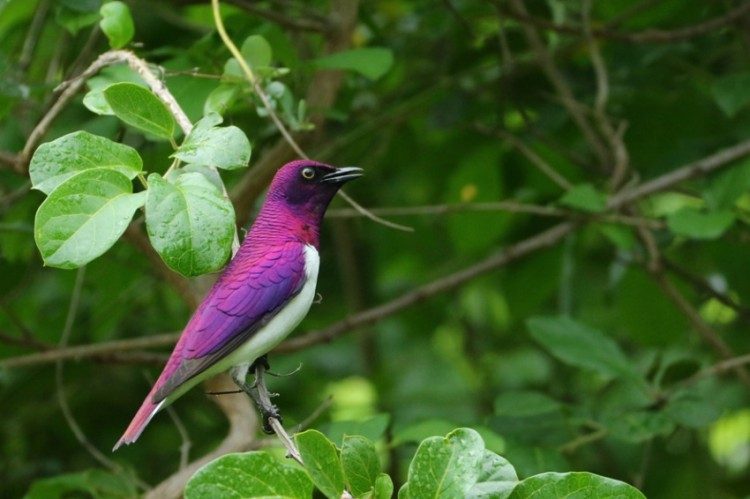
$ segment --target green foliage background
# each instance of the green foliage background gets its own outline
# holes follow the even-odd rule
[[[749,300],[750,74],[746,2],[448,0],[443,2],[392,0],[291,2],[229,2],[221,8],[227,31],[257,72],[279,115],[310,157],[338,165],[361,165],[367,175],[345,190],[362,205],[414,231],[395,230],[358,215],[336,200],[322,229],[321,305],[315,305],[297,333],[330,332],[332,341],[290,342],[270,357],[274,372],[300,372],[268,381],[290,429],[324,407],[311,424],[339,443],[343,432],[378,438],[380,456],[397,487],[406,481],[410,462],[420,440],[462,426],[480,430],[488,449],[507,458],[521,478],[545,472],[583,470],[631,483],[652,498],[740,498],[750,494]],[[180,331],[211,276],[188,280],[169,270],[149,244],[140,210],[120,241],[81,271],[44,267],[34,240],[34,215],[46,196],[31,188],[28,166],[35,147],[80,129],[128,145],[142,156],[144,174],[167,172],[174,146],[106,114],[94,114],[83,104],[86,91],[135,78],[123,65],[100,70],[36,139],[28,140],[60,94],[54,88],[79,74],[111,46],[128,48],[152,65],[194,124],[212,110],[245,133],[252,144],[250,167],[221,171],[242,228],[250,223],[273,171],[294,156],[219,37],[207,2],[129,0],[134,25],[111,25],[121,8],[102,7],[100,0],[0,0],[0,408],[0,480],[4,497],[20,497],[43,479],[83,471],[74,479],[105,495],[133,496],[145,484],[156,485],[179,469],[183,437],[168,414],[158,415],[135,446],[108,455],[165,360],[172,338],[126,351],[116,342]],[[226,435],[228,424],[220,409],[196,388],[173,406],[191,442],[190,462],[211,451]],[[79,292],[68,344],[103,348],[67,357],[62,371],[55,363],[74,291]],[[62,398],[88,441],[120,467],[111,475],[78,440],[62,413]],[[106,107],[106,91],[87,105]]]

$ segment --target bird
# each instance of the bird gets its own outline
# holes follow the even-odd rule
[[[264,356],[290,333],[307,314],[316,294],[315,290],[319,271],[319,234],[322,220],[329,203],[342,185],[363,175],[363,169],[356,167],[338,167],[309,160],[297,160],[284,165],[276,172],[259,213],[241,246],[195,311],[182,332],[163,370],[129,425],[112,450],[135,442],[155,415],[201,381],[228,370],[236,384],[247,391],[244,380],[253,363]]]

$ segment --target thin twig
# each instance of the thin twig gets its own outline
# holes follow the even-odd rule
[[[549,217],[568,218],[573,218],[584,221],[613,223],[634,226],[643,226],[653,229],[660,229],[665,226],[662,221],[614,213],[583,215],[577,212],[552,206],[543,206],[513,201],[465,203],[400,207],[382,207],[370,209],[374,214],[388,216],[440,215],[465,212],[492,212],[499,211],[511,213],[525,213]],[[327,211],[327,218],[353,218],[363,216],[359,211],[349,208],[340,208]]]
[[[722,358],[729,359],[734,357],[734,353],[724,341],[718,333],[712,328],[701,318],[699,313],[693,306],[677,289],[662,272],[653,272],[652,270],[651,274],[655,281],[666,295],[674,304],[689,320],[702,339],[716,351]],[[746,370],[740,365],[733,368],[740,380],[750,387],[750,376]]]
[[[705,342],[723,358],[731,358],[735,355],[718,333],[701,318],[699,313],[695,308],[672,283],[665,274],[662,264],[662,256],[653,234],[645,228],[637,228],[637,232],[647,249],[649,256],[649,261],[646,268],[650,276],[662,291],[677,308],[690,322],[701,338]],[[739,380],[750,387],[750,373],[742,366],[738,366],[734,370]]]
[[[322,330],[312,332],[287,340],[276,348],[273,352],[291,352],[300,350],[312,345],[330,341],[345,332],[364,325],[372,324],[409,307],[433,295],[453,289],[470,280],[537,250],[552,246],[558,242],[578,226],[572,222],[564,222],[513,245],[501,252],[465,269],[438,279],[383,304],[355,314]]]
[[[710,284],[700,277],[677,265],[669,259],[663,258],[662,263],[665,269],[673,273],[691,285],[699,291],[708,295],[736,312],[743,321],[750,323],[750,308],[743,306],[727,294],[719,291]]]
[[[576,451],[580,447],[592,443],[606,437],[609,433],[607,429],[602,427],[597,429],[593,432],[581,435],[566,443],[558,447],[559,451],[565,454],[571,454]]]
[[[55,368],[56,396],[64,418],[78,441],[96,461],[116,473],[122,473],[122,467],[114,461],[108,458],[92,444],[78,423],[69,406],[65,391],[63,377],[63,361],[58,358]],[[65,322],[59,343],[59,347],[65,347],[70,337],[78,310],[85,274],[86,267],[84,266],[78,269]],[[139,481],[139,485],[146,485]]]
[[[254,15],[275,23],[284,28],[294,31],[324,32],[330,29],[326,19],[321,20],[310,16],[305,16],[297,18],[293,18],[283,14],[286,9],[278,10],[261,9],[253,4],[257,3],[249,0],[225,0],[230,4],[237,6]]]
[[[19,357],[4,359],[0,361],[0,368],[14,368],[67,360],[78,360],[143,349],[173,346],[179,337],[181,333],[165,333],[160,335],[113,341],[103,343],[73,346],[61,346],[56,349],[36,353]]]
[[[268,97],[260,86],[259,80],[227,33],[223,24],[220,12],[218,0],[211,0],[214,22],[220,37],[235,59],[240,66],[246,78],[263,104],[270,117],[279,131],[292,149],[302,158],[309,159],[296,142],[274,110]]]
[[[603,38],[633,43],[671,43],[688,39],[710,33],[719,28],[735,22],[750,13],[750,4],[742,3],[735,9],[726,14],[702,23],[673,30],[648,29],[637,33],[629,33],[614,31],[610,29],[594,28],[592,33],[598,38]],[[503,13],[519,22],[555,32],[577,35],[582,34],[584,28],[576,25],[561,24],[532,16],[525,12],[505,8],[501,6]]]
[[[715,364],[699,371],[678,383],[675,388],[680,388],[691,385],[706,378],[717,375],[723,374],[744,365],[750,364],[750,354],[746,354],[740,356],[729,358]]]
[[[259,80],[225,30],[219,8],[219,0],[211,0],[215,24],[222,40],[240,66],[248,81],[261,101],[265,109],[286,142],[300,158],[309,159],[309,157],[302,149],[292,136],[277,114],[265,92],[260,85]],[[384,220],[374,215],[355,201],[341,190],[337,193],[351,205],[373,221],[398,230],[407,231],[413,231],[412,228]]]
[[[622,192],[610,199],[608,203],[608,209],[615,210],[656,192],[667,189],[680,182],[698,175],[716,170],[750,153],[750,140],[749,140],[667,173],[629,191]],[[288,341],[279,346],[275,351],[295,351],[317,342],[328,341],[337,336],[349,327],[374,322],[401,310],[406,306],[428,297],[432,294],[452,289],[451,283],[443,284],[438,280],[424,287],[401,296],[390,302],[354,315],[321,331],[313,332]],[[122,351],[173,345],[179,337],[179,333],[170,333],[156,336],[74,347],[29,355],[0,361],[0,367],[18,367],[54,361],[58,358],[88,358]],[[563,234],[556,234],[553,243],[565,236],[572,229],[566,228],[570,222],[554,226],[554,230],[564,230]],[[537,238],[543,236],[551,230],[520,242],[510,248],[524,247]],[[542,249],[546,245],[537,243],[537,247],[530,250]],[[477,266],[487,265],[487,260]],[[494,257],[490,257],[490,267]],[[469,272],[469,268],[461,272]]]
[[[407,232],[413,232],[414,228],[389,221],[377,216],[370,210],[363,207],[342,190],[338,190],[338,194],[346,200],[354,209],[358,213],[373,221],[391,228]]]
[[[629,155],[622,138],[625,129],[622,125],[616,130],[607,114],[607,108],[609,100],[609,76],[597,42],[592,33],[591,6],[593,0],[583,0],[583,18],[584,32],[589,48],[590,56],[596,79],[596,93],[593,114],[599,129],[601,133],[609,145],[613,163],[610,183],[614,191],[622,183],[628,167]]]
[[[536,55],[537,62],[545,74],[559,96],[563,105],[584,136],[597,158],[599,165],[603,167],[608,164],[608,154],[600,138],[591,126],[582,110],[581,105],[575,98],[573,92],[551,56],[535,27],[525,23],[522,27],[525,35],[532,49]],[[522,15],[527,15],[526,8],[522,0],[510,0],[513,9]]]
[[[301,465],[304,465],[299,451],[291,438],[288,434],[279,420],[274,417],[267,418],[269,424],[287,451],[287,457],[293,459]]]
[[[749,154],[750,154],[750,139],[742,142],[694,162],[688,164],[629,190],[623,190],[608,200],[608,208],[617,208],[660,191],[667,189],[681,182],[698,176],[707,174]]]
[[[509,143],[531,162],[542,173],[565,191],[572,189],[573,185],[547,162],[521,140],[515,136],[502,130],[495,130],[494,135]],[[484,133],[490,133],[490,131],[479,127],[480,131]]]

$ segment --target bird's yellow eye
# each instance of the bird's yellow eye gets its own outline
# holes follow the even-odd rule
[[[302,168],[301,174],[304,179],[309,180],[313,179],[314,178],[316,173],[313,167],[307,167],[303,169]]]

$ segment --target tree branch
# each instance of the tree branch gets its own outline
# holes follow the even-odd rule
[[[178,471],[163,481],[145,495],[145,499],[182,498],[185,485],[189,479],[200,467],[217,458],[228,453],[237,452],[249,449],[255,440],[258,424],[258,417],[255,409],[244,394],[224,395],[212,397],[212,399],[220,408],[229,421],[229,431],[226,437],[216,449],[183,467]],[[221,374],[206,381],[203,385],[208,392],[222,392],[235,390],[236,386],[227,374]]]
[[[601,167],[605,167],[609,162],[607,151],[600,138],[593,129],[588,121],[565,78],[557,67],[536,29],[531,24],[524,24],[522,28],[529,43],[536,56],[537,62],[559,96],[563,105],[584,136],[589,145],[592,149]],[[522,0],[510,0],[513,9],[520,14],[527,15],[526,9]]]
[[[277,347],[273,352],[294,352],[315,344],[330,341],[343,333],[360,326],[373,324],[388,316],[392,315],[433,295],[453,289],[466,282],[485,273],[505,265],[510,262],[537,250],[552,246],[575,229],[577,225],[571,222],[563,222],[534,236],[513,245],[501,252],[465,269],[434,281],[401,296],[384,304],[353,315],[322,330],[312,332],[286,341]]]
[[[724,15],[702,23],[673,30],[666,30],[650,29],[637,33],[626,33],[604,28],[593,28],[592,33],[595,37],[609,39],[631,43],[670,43],[685,40],[706,34],[736,21],[750,13],[750,4],[744,3]],[[555,32],[574,35],[583,35],[585,27],[569,24],[560,24],[544,19],[532,16],[525,12],[500,6],[503,14],[519,22]]]

